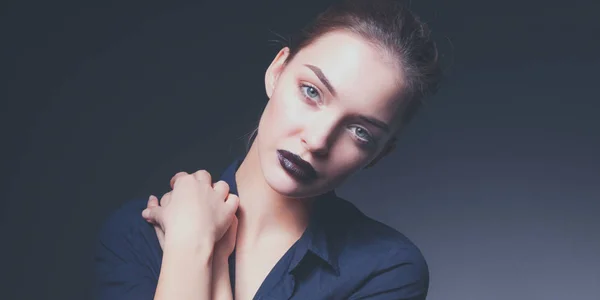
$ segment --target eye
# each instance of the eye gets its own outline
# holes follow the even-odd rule
[[[310,99],[308,100],[319,102],[320,100],[320,95],[319,91],[316,87],[306,84],[302,84],[301,83],[300,88],[304,97]]]
[[[368,131],[365,128],[357,126],[353,126],[352,125],[351,130],[354,135],[361,143],[368,144],[372,142],[372,138]]]

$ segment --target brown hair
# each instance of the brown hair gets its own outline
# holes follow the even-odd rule
[[[313,42],[318,38],[327,33],[338,30],[345,30],[358,35],[395,58],[402,70],[405,87],[403,97],[402,124],[406,124],[413,118],[421,104],[424,97],[432,95],[437,91],[442,74],[436,45],[430,36],[430,30],[408,7],[410,1],[390,0],[343,0],[335,3],[322,13],[295,36],[290,39],[288,46],[290,50],[287,62],[291,61],[300,50]],[[248,146],[250,145],[257,133],[256,129],[251,135]]]

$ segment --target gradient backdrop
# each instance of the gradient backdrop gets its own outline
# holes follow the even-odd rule
[[[1,211],[1,299],[85,299],[90,298],[92,247],[96,232],[107,214],[129,199],[167,192],[169,178],[178,171],[206,169],[217,176],[244,147],[245,135],[254,128],[266,100],[263,81],[264,71],[279,48],[274,32],[284,35],[299,28],[327,5],[327,1],[138,1],[71,1],[1,2],[0,11],[2,65],[1,112],[3,193]],[[432,99],[403,135],[397,152],[374,168],[354,177],[338,193],[362,208],[365,213],[392,226],[409,236],[422,250],[431,268],[430,300],[600,299],[600,105],[598,100],[600,37],[599,5],[590,1],[430,1],[413,1],[415,9],[432,25],[444,53],[448,77],[440,93]]]

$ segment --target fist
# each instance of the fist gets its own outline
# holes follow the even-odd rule
[[[214,246],[214,255],[226,259],[233,251],[235,247],[237,232],[237,227],[238,221],[235,215],[235,211],[234,209],[229,222],[225,221],[226,226],[225,231],[221,238],[216,237],[217,241]],[[169,206],[172,200],[173,190],[163,195],[160,200],[155,196],[151,195],[148,200],[147,207],[143,216],[148,222],[152,223],[161,247],[164,251],[165,239],[165,229],[156,218],[148,217],[148,211],[154,210],[161,207]],[[178,178],[182,176],[191,176],[183,171],[173,176],[170,181],[171,188],[174,188]],[[213,185],[212,184],[213,189],[219,189],[228,191],[228,185],[224,182],[220,181]],[[236,195],[228,194],[225,198],[224,202],[231,201],[238,202],[234,204],[236,210],[239,202]],[[201,175],[199,176],[207,175],[203,171],[199,171]]]
[[[202,170],[193,174],[177,173],[171,181],[173,190],[167,194],[159,201],[154,197],[150,197],[147,208],[142,212],[142,216],[148,221],[160,227],[164,233],[163,246],[170,240],[178,243],[191,244],[202,242],[214,243],[221,239],[230,226],[239,203],[238,197],[229,193],[229,186],[223,180],[212,184],[210,174]]]

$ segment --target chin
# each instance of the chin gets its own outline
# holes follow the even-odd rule
[[[302,198],[306,197],[307,189],[311,189],[307,186],[303,186],[292,178],[280,167],[278,162],[273,163],[268,163],[268,166],[263,166],[263,174],[265,178],[266,183],[275,191],[283,196],[293,198]]]
[[[266,182],[270,187],[271,189],[285,197],[294,198],[306,198],[318,195],[320,195],[319,180],[309,183],[302,183],[297,181],[287,174],[285,170],[280,165],[274,154],[272,159],[262,160],[261,163],[262,172]]]

